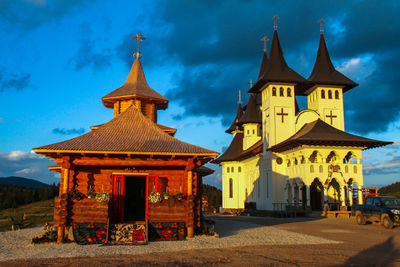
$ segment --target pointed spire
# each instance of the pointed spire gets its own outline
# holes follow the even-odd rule
[[[265,71],[267,66],[268,61],[267,50],[267,42],[270,40],[265,36],[260,40],[264,42],[264,51],[263,55],[260,69],[259,74],[257,80],[259,80]]]
[[[251,93],[257,93],[260,88],[267,82],[278,82],[293,83],[301,85],[307,81],[299,74],[290,68],[287,64],[284,58],[277,31],[276,29],[273,36],[269,58],[264,71],[256,84],[253,88],[248,91]]]
[[[236,130],[240,130],[238,123],[243,114],[243,109],[241,103],[242,105],[241,95],[241,91],[239,88],[239,93],[238,107],[237,111],[236,116],[230,127],[224,132],[229,133],[231,133]]]
[[[307,80],[315,84],[326,85],[338,85],[344,87],[344,92],[358,85],[357,84],[335,69],[331,61],[325,41],[323,32],[323,28],[321,28],[320,38],[316,61],[313,69],[311,74]],[[320,21],[321,27],[324,24]]]
[[[165,109],[168,104],[168,100],[163,96],[151,88],[148,84],[146,80],[142,66],[140,60],[141,53],[140,50],[140,41],[147,39],[141,35],[139,30],[137,35],[132,38],[137,40],[137,50],[134,55],[135,55],[135,59],[128,76],[126,81],[124,85],[108,94],[102,98],[103,103],[106,107],[113,108],[115,102],[122,98],[124,99],[145,97],[144,98],[153,100],[157,104],[157,108],[161,109]]]
[[[248,123],[261,123],[261,113],[258,107],[257,106],[257,98],[256,94],[250,94],[249,100],[246,106],[246,110],[244,114],[240,119],[238,124],[241,125]]]

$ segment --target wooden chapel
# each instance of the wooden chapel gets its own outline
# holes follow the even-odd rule
[[[140,41],[146,39],[139,33],[133,38],[138,40],[138,48],[135,59],[125,84],[103,97],[102,101],[105,107],[114,109],[114,118],[105,124],[92,126],[90,132],[69,140],[35,148],[35,152],[55,161],[56,165],[48,168],[61,174],[59,197],[55,197],[54,225],[58,227],[58,243],[62,243],[68,227],[75,224],[90,223],[112,224],[123,223],[141,223],[146,225],[160,223],[183,223],[187,237],[192,237],[196,227],[200,227],[202,177],[209,174],[211,169],[201,166],[219,154],[207,149],[183,142],[173,137],[176,130],[157,123],[157,111],[167,109],[168,100],[148,85],[141,64],[139,47]],[[183,195],[179,201],[169,201],[163,200],[153,204],[147,199],[153,192],[162,194],[167,192],[172,196],[178,194]],[[110,200],[84,197],[80,199],[71,197],[76,191],[87,197],[92,191],[108,196]]]

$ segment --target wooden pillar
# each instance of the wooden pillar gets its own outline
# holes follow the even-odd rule
[[[187,188],[188,201],[193,201],[193,196],[192,198],[193,192],[193,178],[192,171],[188,171],[187,174],[187,180],[188,190]],[[187,229],[187,233],[188,237],[193,237],[194,235],[194,228],[193,219],[192,217],[190,221],[193,221],[188,225]],[[190,214],[194,215],[193,212],[193,207],[190,207],[191,211]]]
[[[65,227],[67,219],[68,214],[67,213],[67,205],[68,199],[67,201],[68,187],[71,173],[71,167],[70,158],[69,156],[65,156],[63,157],[62,168],[62,180],[61,178],[62,183],[60,186],[60,191],[61,195],[60,196],[65,199],[67,199],[65,201],[61,202],[59,214],[60,214],[60,220],[57,231],[57,244],[64,243]]]

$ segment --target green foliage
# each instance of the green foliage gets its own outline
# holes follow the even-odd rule
[[[400,199],[400,182],[397,182],[390,185],[383,187],[380,189],[379,190],[379,194],[382,196],[390,196],[399,197]]]
[[[16,208],[23,205],[39,201],[43,201],[47,200],[52,199],[58,194],[58,187],[54,184],[50,186],[44,187],[38,188],[40,187],[20,186],[5,184],[0,184],[0,210],[11,208]]]
[[[213,186],[207,184],[203,184],[203,194],[204,194],[208,197],[209,207],[214,208],[219,208],[221,205],[222,207],[222,191],[219,189]]]

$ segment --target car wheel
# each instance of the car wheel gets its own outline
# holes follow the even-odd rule
[[[393,223],[389,216],[387,215],[385,216],[384,216],[382,220],[383,222],[383,226],[387,229],[392,229],[393,227]]]
[[[363,215],[361,213],[357,213],[356,216],[356,220],[357,224],[362,225],[366,224],[365,223],[365,221]]]

